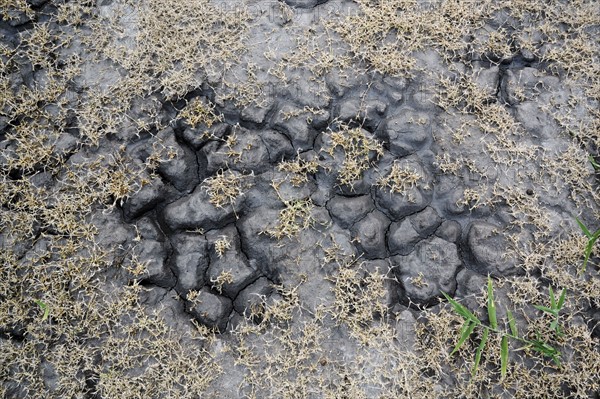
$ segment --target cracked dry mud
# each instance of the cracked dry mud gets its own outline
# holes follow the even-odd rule
[[[140,1],[10,1],[0,7],[2,101],[0,111],[2,186],[0,325],[0,395],[7,398],[363,398],[598,397],[600,374],[600,281],[595,250],[585,271],[582,266],[586,240],[575,218],[595,231],[599,219],[597,170],[600,86],[599,4],[594,2],[401,1],[364,2],[307,0],[234,2],[154,0]],[[452,357],[462,322],[442,298],[447,292],[485,320],[487,276],[494,280],[499,319],[505,320],[511,308],[523,337],[542,339],[561,351],[561,366],[512,341],[508,376],[500,376],[500,336],[489,340],[478,373],[472,375],[473,356],[482,338],[477,334]],[[549,288],[568,290],[565,310],[560,315],[564,337],[548,330],[548,317],[532,305],[548,306]]]

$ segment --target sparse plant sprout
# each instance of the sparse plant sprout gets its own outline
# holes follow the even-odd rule
[[[600,237],[600,229],[599,229],[593,233],[587,228],[579,218],[576,218],[577,223],[585,235],[588,239],[588,241],[585,250],[585,255],[583,264],[580,270],[581,273],[584,273],[586,271],[588,262],[591,255],[594,249],[596,243]]]
[[[506,378],[508,366],[508,340],[513,339],[525,345],[518,350],[532,350],[552,359],[556,365],[560,367],[560,352],[548,342],[544,341],[538,332],[536,339],[530,339],[519,336],[514,316],[511,311],[507,309],[508,324],[510,328],[508,332],[500,329],[498,324],[496,306],[494,298],[492,279],[488,275],[487,292],[487,309],[489,325],[475,316],[471,311],[442,291],[442,293],[451,305],[455,312],[462,317],[464,321],[458,341],[451,353],[452,356],[463,346],[476,329],[481,330],[481,339],[476,351],[473,365],[471,371],[471,376],[475,377],[484,351],[491,333],[501,335],[501,341],[500,358],[502,379]],[[559,335],[561,330],[559,326],[558,313],[564,303],[566,290],[563,290],[557,303],[551,290],[551,308],[536,307],[557,317],[551,324],[550,328]]]
[[[561,337],[564,335],[560,326],[559,314],[563,307],[565,302],[566,296],[566,289],[563,289],[558,300],[555,297],[554,291],[549,286],[550,303],[550,307],[543,306],[534,304],[535,308],[553,316],[553,319],[550,325],[550,329],[555,332],[557,336]]]
[[[226,236],[219,236],[221,237],[217,240],[216,240],[214,244],[216,253],[219,258],[222,258],[226,251],[231,248],[231,240]]]
[[[48,305],[44,302],[40,300],[34,300],[34,301],[39,307],[42,310],[43,314],[41,318],[42,323],[43,322],[47,320],[49,316],[49,309]]]
[[[329,147],[324,150],[332,157],[334,157],[338,148],[342,150],[342,166],[338,175],[338,180],[340,184],[353,186],[355,182],[361,179],[364,171],[368,170],[373,164],[371,158],[374,156],[378,158],[383,155],[383,147],[380,142],[369,136],[367,132],[360,128],[351,128],[346,125],[340,125],[339,130],[335,132],[331,131],[328,134],[330,141]]]

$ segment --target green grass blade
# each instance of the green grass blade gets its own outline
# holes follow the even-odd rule
[[[586,270],[588,261],[591,255],[593,248],[594,243],[595,245],[595,241],[590,240],[586,246],[585,252],[585,256],[584,261],[582,268],[582,272],[585,272]]]
[[[473,313],[466,308],[466,307],[459,303],[444,292],[441,292],[444,296],[449,302],[453,307],[457,313],[461,315],[464,318],[472,321],[477,324],[481,324],[481,322],[477,319]]]
[[[533,344],[532,343],[528,343],[528,344],[523,346],[516,349],[515,350],[515,351],[519,351],[531,349],[533,346]]]
[[[595,170],[600,170],[600,164],[599,164],[595,161],[594,157],[590,155],[589,158],[588,156],[589,161]]]
[[[560,366],[559,351],[553,347],[545,342],[538,339],[532,342],[531,350],[532,349],[546,356],[551,358],[557,366]]]
[[[549,287],[550,299],[551,303],[551,307],[552,309],[556,309],[556,301],[555,297],[554,292],[552,289],[552,287]]]
[[[509,327],[510,327],[511,333],[514,337],[518,337],[518,330],[516,324],[516,322],[514,316],[510,310],[508,309],[507,308],[507,312]]]
[[[460,348],[472,333],[474,329],[477,325],[468,319],[463,325],[462,329],[461,330],[461,334],[459,340],[450,355],[452,355],[460,349]]]
[[[505,378],[507,373],[508,357],[508,336],[504,335],[502,338],[501,343],[501,378],[503,379]]]
[[[40,308],[43,312],[42,321],[44,321],[48,318],[49,314],[49,309],[47,305],[47,304],[40,300],[34,300],[35,302]]]
[[[547,307],[538,305],[534,305],[535,308],[544,312],[552,315],[557,316],[558,313],[556,309],[552,309]]]
[[[588,238],[592,238],[593,235],[592,234],[584,224],[576,216],[576,220],[579,226],[584,233]]]
[[[497,329],[498,326],[497,321],[497,317],[496,308],[494,300],[492,281],[491,277],[488,276],[488,288],[487,286],[488,296],[487,300],[488,314],[489,322],[492,329]]]
[[[559,299],[557,307],[558,310],[562,309],[563,306],[565,302],[566,296],[566,290],[567,289],[563,288],[560,296]]]
[[[476,351],[475,360],[472,370],[472,377],[474,377],[476,373],[480,363],[483,350],[484,349],[488,339],[489,331],[488,329],[484,329],[480,344]]]

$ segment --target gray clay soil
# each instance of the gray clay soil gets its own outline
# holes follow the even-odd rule
[[[593,231],[598,225],[597,180],[599,27],[597,2],[534,4],[455,1],[443,2],[304,0],[234,2],[118,1],[28,1],[4,1],[0,26],[3,96],[0,106],[2,189],[0,327],[0,395],[6,398],[144,398],[157,397],[272,398],[561,397],[598,398],[600,319],[598,266],[593,252],[585,271],[582,266],[586,241],[576,217]],[[488,323],[485,300],[488,277],[493,281],[502,329],[512,308],[523,338],[543,340],[561,351],[561,366],[511,340],[508,376],[499,375],[500,334],[488,343],[478,372],[472,375],[473,357],[482,336],[477,330],[460,352],[450,355],[460,335],[461,319],[448,305],[441,292],[454,297]],[[532,305],[549,306],[549,288],[568,291],[565,310],[560,314],[564,337],[548,331],[548,317]]]

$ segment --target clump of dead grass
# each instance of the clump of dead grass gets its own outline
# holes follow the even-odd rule
[[[253,177],[253,173],[249,175],[243,175],[237,172],[229,170],[226,171],[221,169],[213,176],[205,180],[202,184],[202,186],[206,191],[209,196],[209,202],[219,208],[223,208],[226,206],[230,206],[234,207],[238,198],[245,193],[251,183],[247,180]]]
[[[338,180],[340,184],[352,186],[363,177],[363,173],[371,167],[375,159],[383,155],[383,145],[362,128],[353,128],[342,124],[337,131],[327,131],[328,143],[324,150],[331,157],[336,158],[336,155],[341,156],[341,167],[338,173]]]
[[[388,174],[379,178],[376,184],[380,187],[388,190],[392,193],[400,193],[404,194],[418,185],[416,184],[424,178],[413,168],[406,166],[401,166],[399,162],[394,162]]]
[[[314,205],[311,199],[307,198],[308,199],[284,200],[284,208],[280,212],[277,224],[265,232],[275,239],[280,240],[283,238],[290,238],[297,237],[300,232],[313,226],[315,223],[312,213]]]
[[[298,187],[308,182],[308,175],[316,173],[320,165],[316,158],[306,160],[298,156],[293,160],[283,161],[278,164],[279,171],[286,172],[288,173],[288,179],[293,186]]]
[[[208,104],[196,98],[187,103],[185,107],[179,112],[179,117],[185,119],[187,123],[193,127],[196,127],[200,125],[204,125],[208,128],[210,128],[216,123],[223,121],[223,115],[216,112],[215,109],[215,105],[210,103]]]

